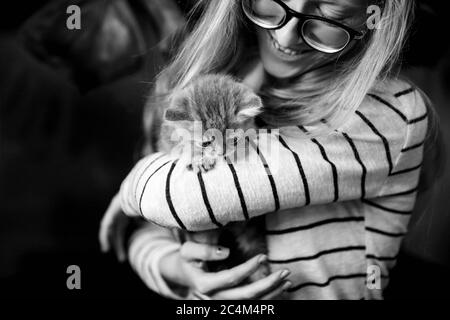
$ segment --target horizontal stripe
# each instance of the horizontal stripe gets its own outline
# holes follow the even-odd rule
[[[368,200],[364,200],[363,203],[369,206],[374,207],[381,210],[395,214],[402,215],[411,215],[412,213],[412,211],[407,211],[394,209],[385,207],[378,204],[370,201]]]
[[[391,173],[390,176],[392,176],[404,174],[416,171],[422,168],[423,163],[420,164],[414,167],[407,169],[406,169]]]
[[[354,251],[365,251],[367,247],[363,246],[350,246],[346,247],[338,248],[327,250],[325,250],[313,255],[309,256],[299,257],[288,259],[282,260],[276,259],[268,259],[269,263],[276,264],[285,264],[302,261],[313,260],[323,256],[338,253]]]
[[[399,110],[390,103],[378,96],[373,94],[370,94],[368,95],[382,104],[386,106],[393,111],[398,114],[403,121],[408,124],[414,124],[421,121],[426,119],[428,116],[428,114],[426,114],[418,118],[410,120]]]
[[[338,275],[328,278],[328,280],[327,281],[322,283],[312,282],[303,283],[295,286],[287,290],[289,292],[294,292],[309,286],[319,287],[323,288],[329,286],[333,281],[340,280],[351,280],[361,278],[366,280],[364,282],[366,285],[367,281],[367,274],[365,273],[358,273],[356,274],[342,275]],[[381,275],[381,279],[387,280],[390,277],[387,275]]]
[[[329,225],[327,224],[342,223],[362,222],[364,221],[364,217],[347,217],[345,218],[336,218],[320,221],[306,225],[285,229],[279,230],[267,230],[266,233],[268,235],[279,235],[301,231],[308,230],[322,226]]]
[[[295,286],[287,290],[289,292],[294,292],[309,286],[322,287],[326,287],[330,285],[332,281],[341,280],[349,280],[353,279],[362,278],[366,279],[368,274],[364,273],[358,273],[360,274],[339,275],[334,276],[329,278],[328,280],[322,283],[312,282],[303,283]]]
[[[398,255],[394,257],[379,257],[375,255],[371,254],[367,254],[366,257],[367,259],[371,259],[381,261],[394,261],[398,259]]]
[[[409,121],[408,125],[409,124],[414,124],[422,121],[426,119],[427,119],[428,115],[428,113],[427,113],[422,116]]]
[[[403,153],[414,150],[415,149],[417,149],[423,146],[424,146],[425,142],[424,140],[423,142],[413,145],[409,147],[404,148],[401,152]]]
[[[412,88],[410,88],[406,90],[399,92],[394,95],[397,99],[398,98],[402,96],[406,95],[415,91],[416,90],[413,86]]]
[[[385,197],[395,197],[409,195],[413,194],[419,190],[419,186],[418,186],[414,188],[409,190],[392,194],[382,196]]]
[[[369,96],[386,106],[399,115],[402,120],[407,123],[408,123],[408,118],[401,112],[395,107],[390,103],[378,96],[373,94],[368,94]]]
[[[386,236],[395,238],[400,237],[402,237],[406,235],[406,233],[393,233],[377,229],[369,227],[366,227],[366,230],[370,232]]]

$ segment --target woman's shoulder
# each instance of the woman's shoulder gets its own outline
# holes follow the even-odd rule
[[[394,116],[399,117],[405,124],[410,124],[427,114],[427,109],[428,99],[424,93],[414,84],[406,80],[398,78],[390,78],[377,84],[368,94],[361,108],[364,109],[372,109],[369,111],[375,111],[382,116]]]
[[[420,143],[424,138],[428,131],[429,114],[428,107],[428,100],[419,88],[407,81],[398,79],[389,79],[379,84],[369,92],[360,106],[342,128],[342,130],[361,140],[370,141],[375,137],[381,141],[391,149],[392,155],[399,154],[399,151],[411,145]]]

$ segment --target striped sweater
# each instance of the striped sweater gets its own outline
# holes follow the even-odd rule
[[[423,146],[427,131],[428,121],[427,109],[419,92],[404,82],[391,80],[383,91],[370,93],[359,108],[343,126],[328,136],[304,139],[309,128],[300,126],[282,128],[277,135],[268,133],[266,137],[280,146],[278,157],[273,157],[264,144],[250,149],[250,157],[256,157],[256,162],[219,162],[214,169],[204,174],[195,174],[186,169],[182,159],[175,159],[163,154],[153,154],[142,159],[123,182],[120,193],[122,209],[130,216],[140,216],[152,222],[137,232],[131,242],[129,254],[131,263],[150,288],[168,297],[181,298],[166,285],[159,272],[158,265],[160,258],[181,247],[168,228],[179,228],[196,231],[220,227],[232,221],[241,221],[266,213],[266,234],[271,270],[291,269],[290,281],[294,284],[286,295],[286,299],[383,299],[382,293],[389,281],[389,274],[394,265],[415,204],[423,155]],[[369,286],[367,273],[379,278],[371,277]]]

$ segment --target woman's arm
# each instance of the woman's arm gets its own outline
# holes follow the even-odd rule
[[[168,229],[160,228],[152,224],[148,224],[134,234],[130,241],[129,255],[131,264],[135,270],[147,286],[154,291],[169,298],[178,299],[194,298],[191,294],[195,292],[213,299],[227,300],[266,299],[273,299],[277,297],[291,286],[291,282],[285,280],[290,272],[286,269],[278,270],[263,278],[250,284],[240,284],[246,279],[257,271],[266,260],[267,256],[259,255],[233,268],[215,273],[210,273],[203,270],[199,264],[200,261],[213,261],[226,259],[229,253],[229,249],[209,245],[189,242],[179,245]]]
[[[133,234],[129,241],[129,249],[128,253],[130,264],[146,285],[152,290],[166,297],[176,299],[182,299],[186,297],[186,289],[183,289],[181,286],[173,285],[162,276],[160,267],[161,261],[167,257],[173,257],[179,251],[181,244],[175,238],[169,229],[161,228],[150,223],[148,223]]]
[[[187,170],[183,159],[174,159],[162,154],[152,155],[140,161],[122,184],[121,192],[123,209],[128,214],[141,216],[160,225],[197,231],[219,227],[229,222],[243,220],[270,212],[297,207],[358,199],[369,199],[383,196],[385,181],[404,166],[402,152],[407,147],[424,139],[427,129],[427,110],[419,94],[413,90],[408,92],[409,86],[404,85],[389,95],[371,95],[341,129],[330,135],[314,139],[304,138],[308,128],[298,127],[283,128],[279,134],[259,134],[260,141],[271,142],[249,147],[249,159],[230,164],[224,161],[219,162],[214,169],[204,174],[197,175]],[[399,192],[408,191],[410,181],[399,176],[397,181],[389,181],[396,184]]]

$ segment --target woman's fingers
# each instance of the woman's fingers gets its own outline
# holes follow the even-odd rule
[[[109,241],[109,237],[110,229],[112,226],[111,220],[109,215],[109,210],[107,210],[107,211],[102,219],[100,226],[99,235],[99,240],[101,248],[101,251],[105,253],[109,251],[110,250]]]
[[[122,262],[126,260],[126,252],[124,244],[125,231],[129,221],[127,216],[122,212],[118,195],[116,195],[112,200],[100,224],[99,239],[102,252],[108,252],[112,246],[116,254],[118,260]]]
[[[282,271],[275,272],[268,276],[262,279],[245,286],[240,287],[224,291],[218,294],[215,298],[229,300],[229,299],[236,300],[248,300],[257,299],[266,295],[272,296],[271,295],[276,293],[286,278],[290,273],[288,270],[280,270]]]
[[[117,214],[121,210],[118,196],[116,195],[112,200],[105,213],[100,224],[99,236],[99,240],[102,252],[108,252],[110,249],[110,238],[114,224],[114,220]]]
[[[258,270],[258,269],[268,258],[264,255],[259,255],[242,264],[231,269],[221,271],[214,273],[208,273],[202,272],[200,273],[196,282],[196,289],[202,293],[207,294],[213,292],[219,291],[237,286],[251,275]]]
[[[109,227],[108,225],[104,225],[102,220],[102,222],[99,232],[99,239],[101,250],[104,253],[108,252],[110,249],[108,238],[109,231]]]
[[[292,286],[292,283],[289,281],[284,281],[276,288],[259,299],[262,300],[272,300],[277,298]]]
[[[218,261],[223,260],[227,258],[229,254],[229,249],[227,248],[192,242],[187,242],[182,245],[180,251],[180,255],[181,253],[182,258],[190,262],[205,261]]]
[[[120,212],[119,216],[117,216],[115,221],[114,224],[113,243],[116,255],[119,262],[124,262],[126,259],[126,253],[124,240],[125,236],[126,229],[129,222],[129,218],[122,213]]]

